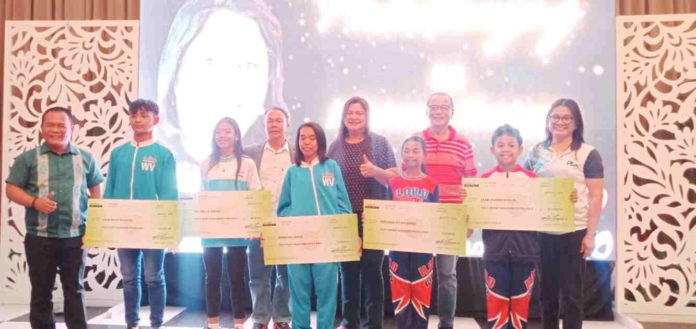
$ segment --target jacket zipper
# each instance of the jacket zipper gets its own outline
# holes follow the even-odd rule
[[[319,204],[318,195],[314,178],[313,172],[313,168],[314,166],[310,164],[309,170],[310,172],[310,178],[312,185],[313,192],[317,210],[319,216],[320,214],[321,216],[321,209]]]
[[[134,184],[135,166],[137,157],[139,149],[139,145],[137,143],[135,146],[135,151],[133,157],[131,169],[131,173],[130,190],[130,198],[132,201],[133,197]]]

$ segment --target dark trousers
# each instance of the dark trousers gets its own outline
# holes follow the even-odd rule
[[[380,329],[383,327],[384,303],[384,285],[382,273],[382,266],[384,258],[384,250],[368,250],[364,249],[360,261],[340,263],[342,296],[342,311],[343,319],[340,324],[350,329],[366,328],[373,329]],[[361,314],[364,321],[361,322]]]
[[[434,258],[432,254],[424,253],[390,251],[389,257],[390,279],[390,286],[395,315],[397,322],[397,328],[402,329],[428,329],[428,319],[430,312],[433,277]]]
[[[208,318],[220,316],[221,292],[221,283],[223,264],[223,247],[205,247],[203,257],[205,270],[206,304],[206,311]],[[244,291],[248,283],[244,281],[244,273],[246,270],[246,246],[242,247],[227,247],[227,265],[230,283],[230,295],[233,314],[235,319],[244,319],[246,315],[244,311]]]
[[[382,266],[384,259],[384,250],[369,250],[363,249],[360,261],[350,262],[344,262],[340,264],[342,299],[342,318],[341,325],[350,329],[379,329],[383,328],[384,306],[384,282],[382,274]],[[362,212],[357,212],[359,235],[362,239]]]
[[[559,329],[559,293],[560,295],[560,305],[563,310],[563,329],[582,329],[584,299],[583,292],[583,282],[585,266],[585,262],[580,251],[581,242],[586,233],[586,229],[560,235],[540,233],[541,260],[540,265],[540,280],[543,329]]]
[[[536,264],[532,262],[524,262],[507,259],[497,261],[485,260],[485,279],[487,303],[487,328],[492,329],[501,329],[505,328],[516,329],[523,329],[527,328],[527,323],[529,307],[536,273],[535,272]]]
[[[55,283],[56,274],[60,274],[60,278],[64,295],[64,310],[66,326],[71,329],[87,328],[83,281],[86,254],[82,247],[82,237],[62,239],[39,237],[27,234],[25,238],[25,251],[31,286],[30,321],[32,329],[55,329],[55,322],[53,311],[52,294]]]

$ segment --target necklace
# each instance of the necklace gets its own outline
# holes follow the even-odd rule
[[[223,173],[226,172],[227,172],[227,167],[229,166],[226,166],[224,162],[223,164],[222,161],[226,161],[234,158],[235,156],[233,153],[232,155],[226,156],[221,156],[220,159],[221,162],[218,165]]]
[[[233,153],[232,155],[226,156],[220,156],[220,160],[227,160],[235,157],[235,156]]]

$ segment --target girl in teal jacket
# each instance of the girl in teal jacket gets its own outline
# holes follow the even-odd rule
[[[336,161],[326,158],[326,140],[324,130],[316,123],[308,122],[299,127],[296,139],[297,150],[295,156],[295,165],[288,169],[283,184],[277,212],[279,217],[294,216],[305,216],[339,214],[350,214],[352,209],[340,169]],[[314,285],[317,297],[317,329],[332,329],[336,310],[338,263],[318,263],[309,264],[288,265],[288,271],[293,329],[310,329],[310,314],[312,285]]]

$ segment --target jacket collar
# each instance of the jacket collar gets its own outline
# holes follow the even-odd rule
[[[300,167],[304,168],[308,168],[316,166],[319,162],[319,158],[317,155],[312,161],[308,163],[309,162],[302,161]]]
[[[131,145],[135,147],[143,147],[147,146],[152,145],[155,143],[154,138],[151,138],[151,139],[144,141],[141,142],[131,141]]]
[[[71,144],[73,143],[69,143],[67,147],[65,155],[66,154],[77,155],[79,151],[76,147]],[[51,151],[47,143],[45,142],[41,144],[39,151],[42,154],[48,153],[50,152],[55,154],[55,152]]]

